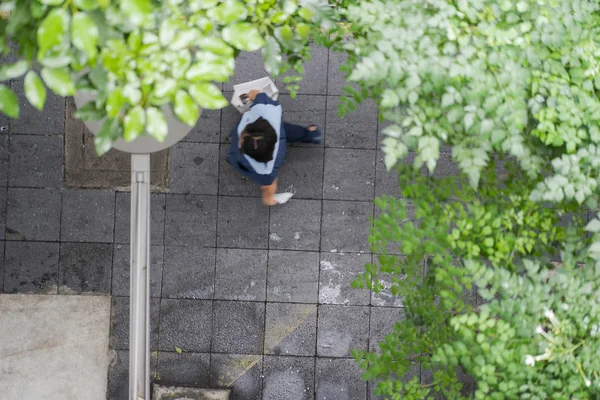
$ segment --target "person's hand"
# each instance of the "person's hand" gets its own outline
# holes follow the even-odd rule
[[[251,101],[255,101],[256,97],[259,93],[262,93],[258,90],[252,90],[248,93],[248,97]]]

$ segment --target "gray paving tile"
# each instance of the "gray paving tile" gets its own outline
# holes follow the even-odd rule
[[[435,169],[432,175],[433,177],[438,178],[448,177],[452,176],[457,177],[461,174],[457,164],[452,159],[452,154],[449,152],[441,152]]]
[[[403,298],[400,294],[396,295],[393,294],[391,288],[398,278],[405,279],[404,275],[400,276],[388,274],[381,274],[378,276],[378,280],[383,286],[377,289],[373,288],[371,295],[371,305],[378,307],[403,307]]]
[[[283,112],[283,118],[285,122],[305,126],[312,124],[317,124],[326,137],[328,135],[325,130],[326,116],[326,97],[317,95],[298,95],[295,99],[288,95],[283,94],[279,96],[278,100],[282,106]],[[305,146],[314,147],[316,146],[323,147],[323,142],[319,145],[311,144],[297,143],[292,146]]]
[[[367,149],[377,149],[377,144],[378,118],[377,105],[371,100],[366,100],[354,111],[347,114],[341,118],[338,117],[339,97],[328,97],[327,104],[327,121],[325,139],[325,147],[332,147],[354,148]]]
[[[321,215],[321,202],[317,200],[310,200],[294,199],[287,203],[270,209],[269,249],[274,249],[297,250],[319,250],[320,243]]]
[[[367,289],[356,289],[351,287],[351,283],[356,277],[356,276],[365,272],[365,265],[371,262],[371,255],[365,254],[352,254],[322,253],[320,264],[319,303],[324,304],[367,305],[370,303],[370,291]]]
[[[285,160],[279,171],[278,181],[279,191],[281,192],[292,186],[296,192],[295,198],[321,199],[323,190],[323,160],[324,150],[321,148],[312,148],[288,147]]]
[[[113,255],[112,288],[112,294],[115,296],[129,296],[130,292],[130,245],[115,245]],[[151,262],[150,275],[150,289],[151,297],[161,297],[161,291],[163,268],[163,246],[151,246],[150,253]]]
[[[260,51],[256,51],[254,52],[241,52],[236,59],[235,66],[235,71],[229,82],[223,84],[223,91],[233,91],[233,85],[243,83],[268,76],[268,74],[264,68],[264,61]],[[228,101],[231,97],[227,97]]]
[[[375,164],[376,150],[371,150],[325,149],[325,156],[324,185],[323,194],[324,198],[329,199],[342,200],[371,200],[374,198],[375,186]]]
[[[309,357],[264,356],[264,365],[263,400],[310,400],[314,398],[314,357]]]
[[[62,204],[61,231],[61,240],[75,242],[113,242],[115,194],[111,191],[97,190],[68,189],[63,191]]]
[[[111,294],[111,279],[113,248],[113,244],[81,243],[61,243],[60,251],[59,270],[59,294]]]
[[[171,192],[178,193],[211,194],[216,195],[218,190],[218,173],[219,151],[219,144],[211,143],[179,143],[171,148],[170,153],[171,155],[169,168],[170,172],[170,184]]]
[[[4,293],[4,274],[5,270],[4,266],[5,262],[5,243],[4,241],[0,241],[0,293]]]
[[[304,79],[299,83],[300,87],[297,94],[316,94],[325,95],[327,92],[327,81],[328,59],[329,53],[327,48],[315,44],[311,44],[311,60],[304,63]],[[286,89],[286,85],[283,81],[283,77],[292,75],[296,75],[295,71],[291,71],[276,79],[276,84],[281,93],[286,93],[290,92]]]
[[[117,192],[116,197],[115,224],[115,243],[128,244],[130,243],[131,194],[128,192]],[[166,203],[165,194],[157,193],[151,193],[151,209],[150,214],[151,220],[150,225],[151,235],[150,240],[152,245],[163,245]]]
[[[265,304],[257,302],[223,301],[214,301],[214,330],[212,344],[212,352],[234,353],[241,354],[262,354],[264,336]]]
[[[9,148],[10,158],[10,168],[9,185],[20,187],[36,187],[59,188],[62,186],[63,167],[63,151],[64,145],[62,136],[13,135],[11,135]]]
[[[59,254],[59,243],[35,242],[6,242],[5,255],[4,288],[5,293],[55,294],[57,293],[58,268]]]
[[[3,136],[8,137],[10,129],[9,130],[10,127],[9,118],[3,114],[1,115],[0,116],[0,135],[5,135]]]
[[[370,308],[365,306],[320,305],[318,312],[317,355],[327,357],[351,357],[351,351],[354,349],[361,350],[366,350],[368,345],[369,331],[369,314]]]
[[[192,246],[188,247],[175,247],[167,246],[164,251],[164,259],[162,293],[162,298],[212,299],[214,291],[215,259],[215,249],[204,248]]]
[[[130,297],[119,297],[113,296],[111,300],[111,317],[110,344],[111,348],[117,350],[129,350],[130,308]],[[150,343],[152,351],[158,349],[158,333],[160,310],[160,299],[151,299],[150,306]]]
[[[28,101],[25,96],[23,79],[12,80],[11,87],[19,99],[20,111],[20,115],[19,119],[11,120],[10,125],[11,134],[55,135],[64,133],[65,113],[65,99],[56,95],[47,89],[47,95],[43,111],[39,111],[32,106]]]
[[[337,399],[336,400],[366,399],[367,391],[367,383],[361,378],[362,371],[354,359],[345,359],[317,358],[316,363],[316,373],[315,398],[318,400]]]
[[[315,356],[316,334],[316,322],[317,306],[313,304],[267,303],[266,307],[265,354],[279,355]]]
[[[401,188],[399,183],[397,170],[393,168],[389,171],[386,170],[384,163],[384,153],[378,150],[377,155],[376,173],[375,188],[375,196],[380,197],[386,195],[393,196],[397,198],[401,198]],[[415,154],[411,152],[401,161],[404,164],[413,165]],[[427,175],[427,171],[425,167],[421,167],[419,171],[423,176]]]
[[[222,109],[221,125],[220,140],[221,143],[231,143],[230,133],[233,128],[237,125],[240,120],[241,116],[240,112],[236,108],[231,105],[229,105]],[[224,96],[229,100],[231,99],[233,92],[229,91],[230,92],[224,92]]]
[[[109,367],[107,383],[107,398],[117,400],[126,400],[129,396],[129,351],[123,350],[115,350],[115,357]]]
[[[238,197],[223,197],[219,197],[218,212],[218,220],[217,243],[218,247],[253,248],[266,249],[268,246],[268,218],[269,208],[263,205],[259,199]]]
[[[316,303],[318,298],[319,253],[313,252],[284,251],[273,250],[269,252],[267,295],[267,301]]]
[[[404,375],[401,379],[403,383],[407,383],[411,381],[415,377],[420,380],[420,363],[412,363],[409,367],[408,371]],[[380,380],[366,382],[369,392],[368,400],[383,400],[389,398],[381,396],[375,394],[377,386]],[[445,399],[445,397],[439,397],[434,395],[435,392],[432,392],[427,399],[434,399],[438,400]]]
[[[193,195],[167,195],[166,203],[165,236],[165,245],[185,245],[211,247],[215,247],[217,210],[217,200],[215,196]]]
[[[341,65],[347,60],[347,56],[345,53],[337,52],[330,50],[329,58],[328,73],[328,80],[327,95],[343,95],[343,89],[348,83],[344,73],[339,70]]]
[[[185,142],[202,142],[219,143],[220,139],[221,121],[221,110],[202,110],[200,118],[192,130],[183,140]]]
[[[209,387],[209,379],[210,354],[200,353],[188,353],[166,352],[162,351],[158,353],[157,372],[158,381],[177,386]]]
[[[5,187],[0,187],[0,241],[5,239],[6,222],[7,194],[7,188]]]
[[[369,202],[329,201],[324,201],[323,206],[321,250],[331,252],[369,252],[369,247],[368,238],[370,226],[369,218],[373,216],[373,204]]]
[[[369,350],[374,352],[380,349],[379,344],[383,342],[387,334],[392,334],[394,325],[398,322],[405,319],[405,312],[403,308],[377,307],[371,308],[370,325],[370,329]]]
[[[268,253],[266,250],[217,249],[217,255],[215,285],[215,299],[226,300],[264,301],[266,298],[267,261]]]
[[[7,186],[8,182],[9,164],[9,136],[0,131],[0,187]],[[1,115],[0,117],[0,129],[2,128]]]
[[[8,196],[6,218],[6,239],[11,240],[58,241],[60,237],[60,224],[61,194],[59,190],[53,189],[40,189],[8,188]]]
[[[249,197],[260,197],[261,195],[260,187],[234,169],[235,168],[225,161],[225,157],[229,150],[229,145],[221,145],[220,153],[219,182],[219,195],[229,195]]]
[[[160,340],[159,349],[165,351],[175,351],[177,347],[186,352],[200,352],[204,353],[209,352],[210,348],[211,336],[213,332],[212,315],[213,307],[212,301],[200,300],[174,299],[162,299],[161,303],[160,326]]]
[[[262,356],[258,355],[216,354],[211,354],[210,379],[210,383],[211,387],[232,388],[231,400],[261,400],[262,386],[262,371],[263,365]]]

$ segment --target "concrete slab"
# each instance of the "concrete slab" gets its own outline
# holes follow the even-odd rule
[[[4,400],[40,399],[51,400],[106,400],[106,385],[107,373],[112,357],[108,349],[110,308],[110,298],[93,296],[64,296],[0,295],[0,337],[4,338],[0,343],[0,392]]]
[[[174,387],[155,385],[153,387],[153,398],[156,400],[228,400],[230,391],[221,389],[220,390]]]

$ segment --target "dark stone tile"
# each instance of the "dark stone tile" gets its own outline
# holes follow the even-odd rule
[[[268,254],[267,250],[218,249],[217,253],[216,272],[215,299],[228,300],[260,301],[264,301],[266,297],[267,261]]]
[[[6,221],[6,239],[11,240],[59,241],[60,236],[60,224],[61,194],[59,190],[53,189],[40,189],[8,188],[8,195]]]
[[[229,82],[223,84],[223,91],[233,91],[233,86],[239,84],[258,79],[263,78],[269,75],[264,68],[264,61],[260,51],[253,52],[241,52],[236,59],[235,66],[235,71]],[[226,98],[230,101],[230,95]]]
[[[374,198],[375,186],[375,162],[376,150],[356,150],[334,149],[325,149],[325,160],[324,187],[323,194],[324,198],[340,200],[371,200]]]
[[[114,296],[111,300],[111,317],[110,344],[111,348],[117,350],[129,350],[130,320],[130,297],[118,297]],[[160,306],[160,299],[151,299],[150,306],[150,343],[152,351],[158,349],[158,333]]]
[[[265,349],[265,354],[278,355],[288,355],[311,356],[315,356],[316,334],[316,322],[317,306],[312,304],[267,303],[266,310]]]
[[[316,200],[308,200],[294,199],[286,204],[271,208],[270,213],[270,222],[269,245],[269,249],[302,250],[319,250],[320,242],[321,216],[321,202]]]
[[[292,302],[316,303],[318,298],[319,253],[313,252],[279,251],[274,250],[269,252],[267,295],[267,301]]]
[[[236,108],[229,104],[228,106],[222,109],[221,125],[220,132],[220,142],[229,144],[231,141],[230,134],[232,129],[236,127],[241,118],[241,114]],[[224,92],[225,97],[229,100],[232,98],[233,92]]]
[[[8,182],[9,164],[9,136],[0,131],[0,187],[7,186]],[[2,116],[0,116],[0,129],[2,128],[2,124],[1,120]]]
[[[108,372],[107,395],[107,399],[116,400],[127,400],[129,397],[129,351],[125,350],[118,350],[114,352],[115,356],[109,368]]]
[[[320,262],[319,303],[324,304],[365,305],[370,304],[370,291],[367,289],[356,289],[351,287],[351,283],[356,277],[356,276],[365,272],[365,265],[371,262],[371,255],[365,254],[350,254],[322,253]]]
[[[111,275],[112,265],[113,245],[109,244],[83,243],[62,243],[60,250],[59,273],[59,294],[111,294]]]
[[[180,386],[208,387],[209,383],[210,354],[198,353],[188,353],[166,352],[162,351],[158,353],[157,372],[158,380],[162,383],[170,385]]]
[[[452,154],[448,152],[441,152],[435,169],[432,176],[436,178],[455,177],[458,179],[460,172],[458,165],[455,161],[452,160]]]
[[[222,301],[215,301],[214,306],[214,331],[212,343],[212,352],[217,352],[247,354],[262,354],[264,336],[265,304],[256,302]]]
[[[219,195],[229,195],[249,197],[261,197],[261,192],[260,187],[249,179],[241,174],[231,165],[224,160],[229,150],[229,145],[221,145],[220,153],[219,182]]]
[[[65,99],[56,95],[51,91],[47,89],[47,96],[43,110],[39,111],[30,104],[26,98],[23,79],[12,80],[11,87],[19,99],[20,111],[19,119],[11,120],[10,125],[11,134],[55,135],[64,133],[65,125]]]
[[[4,269],[5,259],[5,243],[4,241],[0,241],[0,293],[4,293],[4,273],[5,267]]]
[[[386,170],[384,162],[384,153],[378,150],[377,155],[376,173],[375,188],[375,195],[379,197],[387,195],[399,198],[401,197],[401,189],[396,168],[394,167],[389,171]],[[413,165],[415,154],[411,152],[400,162],[409,165]],[[427,170],[423,165],[419,170],[422,176],[427,175]]]
[[[219,151],[219,144],[207,143],[179,143],[171,148],[170,169],[170,182],[171,192],[178,193],[211,194],[216,195],[218,190],[218,173]]]
[[[4,293],[57,294],[59,250],[59,243],[31,242],[6,242],[5,256]]]
[[[213,306],[212,301],[179,299],[162,299],[161,304],[160,327],[160,350],[169,351],[174,351],[176,347],[180,348],[183,352],[210,352],[211,335],[213,331],[212,316],[212,312]]]
[[[64,145],[62,136],[11,135],[9,148],[10,158],[10,170],[9,185],[19,187],[36,187],[59,188],[62,186],[63,167],[63,149]]]
[[[288,95],[280,95],[278,100],[282,106],[283,112],[283,118],[285,122],[305,126],[315,124],[319,126],[323,135],[328,136],[325,130],[326,116],[326,97],[314,95],[298,95],[295,99]],[[289,145],[296,146],[323,147],[323,143],[318,145],[312,144],[297,143]]]
[[[327,76],[329,52],[327,48],[313,44],[311,44],[311,60],[304,63],[304,78],[299,84],[300,88],[297,94],[314,94],[325,95],[327,92]],[[276,79],[276,84],[280,92],[281,93],[289,93],[282,78],[286,76],[297,75],[296,71],[291,71]]]
[[[327,95],[333,95],[338,96],[344,94],[343,89],[348,83],[346,78],[345,73],[341,72],[340,69],[341,65],[346,62],[347,58],[346,53],[337,52],[331,49],[329,53],[328,76],[328,80]],[[352,86],[357,87],[353,84]]]
[[[7,200],[7,187],[0,187],[0,240],[5,240],[6,222],[7,214],[6,216]]]
[[[166,206],[165,245],[187,245],[194,246],[215,247],[217,210],[217,200],[215,196],[193,195],[167,195]]]
[[[68,189],[63,191],[61,229],[61,240],[75,242],[113,242],[114,220],[115,195],[113,191],[97,190]]]
[[[369,248],[368,237],[371,224],[369,219],[373,216],[373,204],[369,202],[325,201],[323,203],[323,213],[321,247],[321,251],[338,252],[368,252]]]
[[[363,350],[367,350],[369,335],[369,307],[361,306],[321,305],[318,311],[317,355],[327,357],[350,357],[352,349]]]
[[[116,196],[115,239],[115,243],[130,244],[131,203],[131,194],[128,192],[117,192]],[[152,245],[163,245],[166,202],[164,194],[158,193],[151,193],[150,227],[151,233],[150,240]]]
[[[112,289],[113,296],[130,296],[130,245],[115,245],[113,256]],[[161,293],[163,266],[163,246],[151,246],[150,251],[150,291],[151,297],[160,297]]]
[[[310,400],[314,398],[314,357],[309,357],[264,356],[264,369],[263,400]]]
[[[405,319],[405,312],[403,308],[373,307],[371,309],[370,324],[370,329],[369,350],[375,352],[375,351],[379,352],[379,344],[383,342],[387,334],[392,334],[394,325],[398,322]]]
[[[165,247],[162,292],[162,298],[212,299],[214,291],[215,257],[215,249],[195,247],[178,247]]]
[[[221,123],[221,110],[202,110],[200,118],[195,126],[192,130],[183,140],[185,142],[202,142],[219,143],[220,139]]]
[[[211,354],[210,379],[210,383],[211,387],[227,388],[232,388],[231,400],[261,400],[262,384],[262,371],[263,367],[262,356],[257,355],[217,354]]]
[[[266,249],[268,246],[268,218],[269,208],[263,205],[260,200],[251,198],[235,197],[220,197],[218,207],[218,222],[217,243],[218,247],[251,248],[262,248]]]
[[[371,100],[366,100],[353,111],[340,118],[338,117],[339,97],[329,97],[327,103],[327,122],[325,140],[326,147],[360,148],[361,149],[377,149],[378,113],[376,104]]]
[[[367,382],[361,378],[363,372],[354,359],[339,359],[317,358],[316,363],[316,389],[315,398],[318,400],[337,399],[341,400],[360,399],[366,399],[367,391]]]
[[[323,158],[324,150],[321,148],[312,148],[288,147],[285,160],[279,171],[278,182],[279,192],[286,191],[291,185],[296,191],[295,198],[321,199],[323,191]]]

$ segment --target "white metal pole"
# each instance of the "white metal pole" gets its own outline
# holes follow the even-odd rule
[[[131,183],[131,224],[130,247],[130,344],[129,387],[129,400],[150,400],[150,260],[150,154],[132,154],[131,159],[132,176]]]

